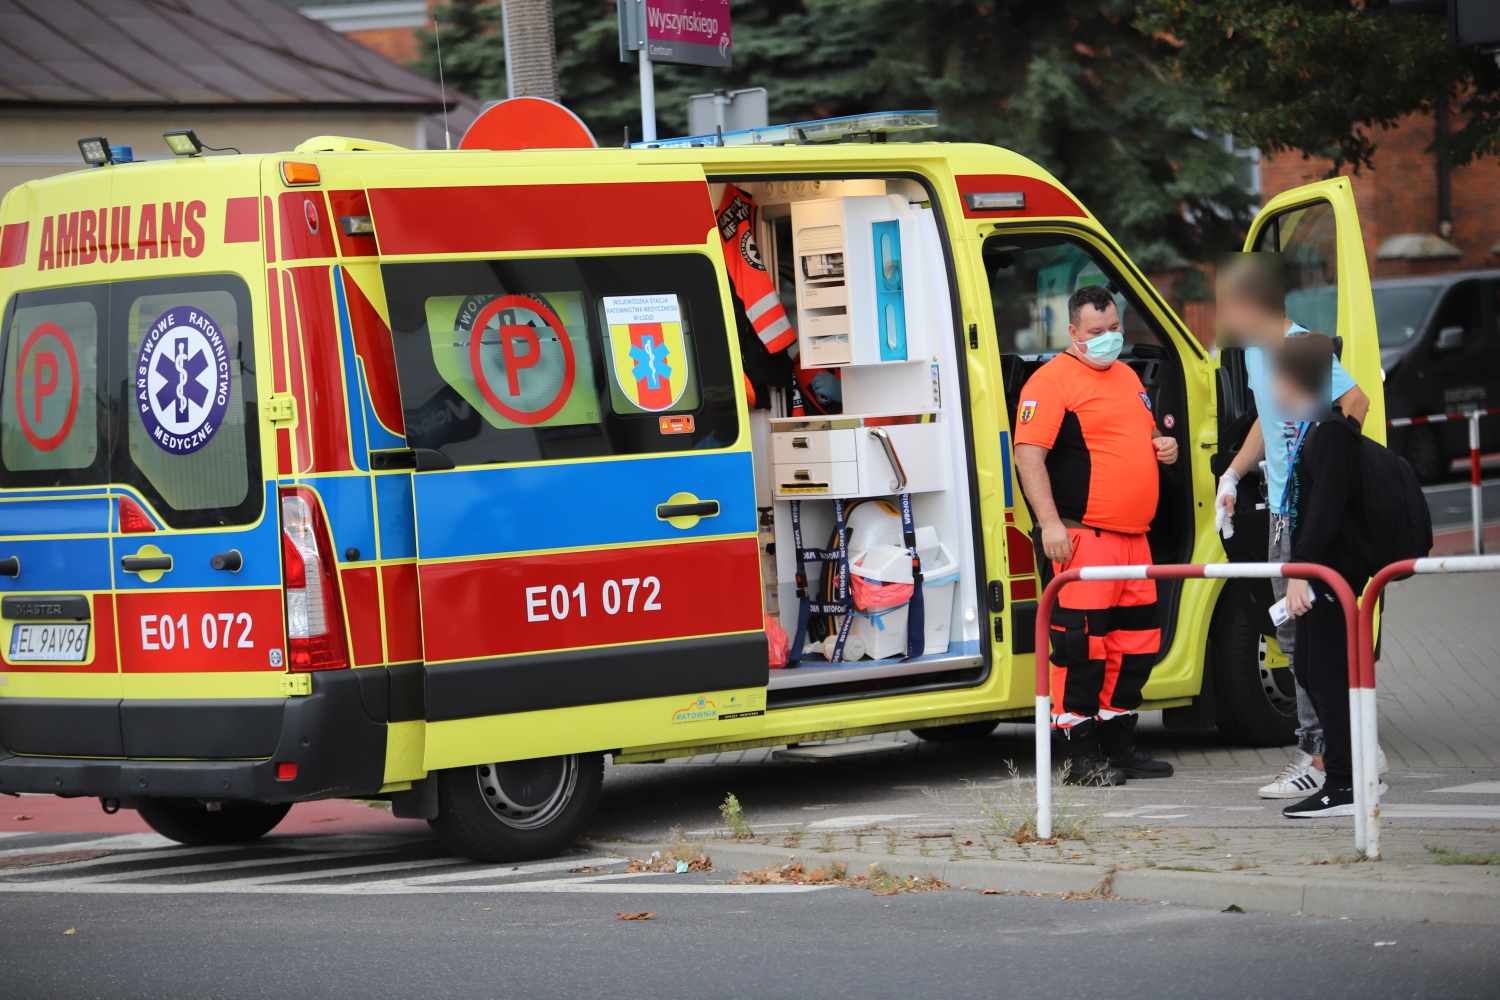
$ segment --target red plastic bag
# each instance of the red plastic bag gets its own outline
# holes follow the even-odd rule
[[[851,590],[856,607],[862,611],[877,611],[900,606],[910,601],[913,595],[914,587],[913,583],[886,583],[876,580],[869,580],[851,573]]]
[[[786,632],[780,623],[777,617],[767,614],[764,617],[769,650],[769,664],[772,669],[780,669],[786,667],[788,660],[790,640]]]

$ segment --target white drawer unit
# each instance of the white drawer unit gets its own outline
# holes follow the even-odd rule
[[[890,417],[840,417],[813,419],[788,418],[771,420],[772,483],[774,496],[873,497],[908,492],[927,492],[948,489],[948,450],[943,427],[931,413]]]

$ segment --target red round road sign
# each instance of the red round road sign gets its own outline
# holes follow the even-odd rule
[[[482,113],[471,125],[461,140],[459,148],[465,150],[485,149],[502,150],[576,148],[596,148],[597,144],[590,131],[578,116],[561,104],[535,97],[518,97],[499,102]]]
[[[76,417],[80,392],[79,367],[74,347],[66,332],[55,323],[45,322],[33,329],[22,348],[18,359],[15,395],[18,415],[23,433],[32,446],[41,451],[55,450],[67,438]],[[45,336],[53,337],[63,346],[69,370],[70,393],[67,411],[60,427],[54,434],[44,436],[38,432],[42,419],[42,403],[44,398],[56,391],[60,380],[57,355],[49,351],[37,350],[30,399],[32,412],[29,417],[23,391],[23,381],[32,352],[38,340]],[[50,372],[50,378],[43,373]]]
[[[558,413],[570,396],[575,376],[575,360],[571,344],[563,324],[553,311],[542,302],[524,295],[506,295],[493,300],[480,309],[471,326],[469,354],[472,372],[480,392],[488,403],[506,418],[520,424],[539,425]],[[533,312],[541,318],[558,338],[564,361],[563,379],[555,397],[544,407],[535,411],[518,410],[503,402],[490,386],[481,366],[480,347],[487,324],[503,310],[520,308]],[[540,338],[531,326],[500,324],[499,329],[500,343],[510,396],[520,396],[519,372],[534,365],[540,360]],[[525,340],[529,349],[525,355],[514,355],[514,339]]]

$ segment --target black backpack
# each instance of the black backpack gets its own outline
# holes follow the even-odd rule
[[[1392,562],[1428,556],[1433,544],[1431,513],[1415,473],[1407,460],[1360,433],[1360,469],[1359,502],[1363,521],[1362,530],[1366,545],[1367,567],[1371,575]]]

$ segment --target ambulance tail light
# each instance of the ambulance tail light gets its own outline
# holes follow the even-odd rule
[[[288,638],[289,670],[302,671],[345,668],[349,666],[337,577],[329,535],[319,506],[312,492],[304,488],[286,488],[280,492],[285,605]]]

